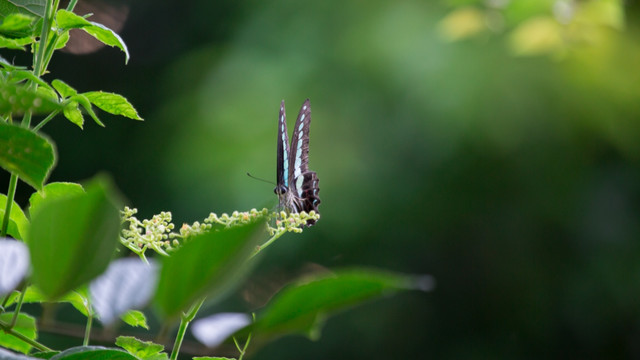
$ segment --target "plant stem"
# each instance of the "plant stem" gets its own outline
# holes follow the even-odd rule
[[[250,260],[254,257],[259,253],[270,245],[287,231],[284,230],[280,232],[278,232],[275,234],[268,240],[263,244],[256,248],[249,258]]]
[[[85,333],[83,342],[83,346],[88,346],[91,332],[92,322],[93,317],[91,313],[89,312],[88,314],[86,327],[85,329]]]
[[[0,329],[6,333],[11,335],[21,340],[35,348],[41,351],[53,351],[53,350],[42,344],[36,341],[31,339],[9,327],[9,324],[3,323],[5,322],[0,321]]]
[[[25,282],[21,289],[21,293],[17,303],[16,308],[14,312],[14,315],[10,324],[10,326],[12,329],[15,325],[23,303],[25,294],[26,293],[27,283]]]
[[[70,11],[74,11],[73,10],[78,0],[71,0],[68,5],[66,9],[66,10]]]
[[[0,237],[6,236],[11,212],[17,184],[18,179],[18,175],[12,172],[7,193],[6,204],[5,211],[3,219],[2,226],[0,230]]]
[[[52,119],[59,113],[59,110],[56,110],[51,113],[44,119],[36,125],[33,129],[34,132],[37,132]]]
[[[40,77],[44,73],[45,69],[45,65],[47,61],[45,61],[45,54],[48,43],[48,38],[51,27],[52,21],[56,10],[60,0],[48,0],[45,4],[45,8],[43,20],[42,29],[36,54],[34,60],[34,76]]]
[[[192,306],[188,312],[182,315],[180,325],[176,337],[170,358],[170,360],[176,360],[189,323],[195,318],[195,316],[202,305],[205,299],[203,298]]]

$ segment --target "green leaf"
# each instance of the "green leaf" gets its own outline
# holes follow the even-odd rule
[[[194,237],[181,248],[169,257],[164,258],[155,300],[162,314],[168,317],[176,317],[204,295],[211,301],[219,300],[231,287],[239,282],[241,278],[248,270],[251,264],[247,261],[264,230],[264,221],[261,219],[251,224],[222,231],[213,231]]]
[[[45,5],[47,0],[13,0],[9,1],[4,1],[0,2],[0,17],[5,17],[13,13],[19,12],[18,13],[34,15],[41,18],[44,16]]]
[[[10,226],[8,230],[8,234],[12,236],[13,238],[23,240],[29,225],[29,221],[22,210],[18,204],[14,201],[11,209],[10,218]],[[0,194],[0,220],[4,217],[6,206],[7,198],[4,194]]]
[[[67,98],[73,96],[77,94],[77,92],[74,88],[62,81],[58,79],[54,79],[52,82],[52,85],[58,92],[63,98]]]
[[[28,210],[31,216],[45,203],[51,201],[71,196],[83,194],[84,190],[80,184],[68,182],[53,182],[47,184],[40,190],[32,194],[29,200],[29,208]]]
[[[37,336],[36,323],[35,318],[21,312],[18,316],[16,324],[13,328],[13,330],[32,340],[35,340]],[[28,344],[10,334],[0,331],[0,346],[6,348],[11,349],[26,354],[31,350],[31,345]],[[10,324],[15,313],[11,312],[9,313],[4,313],[0,314],[0,321],[5,324]]]
[[[74,101],[71,101],[64,107],[63,112],[64,116],[73,123],[80,127],[81,129],[83,128],[84,120],[82,113],[79,108],[78,103]]]
[[[57,38],[56,42],[55,47],[56,50],[64,48],[68,42],[70,38],[70,36],[69,31],[65,31]]]
[[[33,29],[33,25],[36,20],[36,18],[32,16],[24,14],[18,13],[13,13],[5,17],[0,25],[0,34],[12,38],[19,38],[26,37],[32,34]]]
[[[40,189],[48,176],[55,163],[55,152],[53,144],[46,138],[30,130],[18,126],[0,122],[0,166],[9,172],[17,174],[22,180],[36,189]]]
[[[355,269],[341,271],[331,275],[324,275],[311,279],[306,279],[281,291],[267,306],[264,314],[258,318],[254,324],[249,326],[255,333],[268,338],[281,336],[287,334],[301,334],[306,335],[313,339],[317,338],[323,321],[327,316],[336,312],[372,299],[392,294],[400,290],[418,289],[428,291],[433,287],[433,279],[429,277],[417,277],[372,270]]]
[[[77,101],[79,104],[83,106],[87,112],[96,123],[100,126],[105,127],[105,126],[99,119],[93,110],[90,100],[83,94],[79,94],[73,97],[73,99]]]
[[[131,354],[143,360],[153,359],[154,360],[167,359],[168,357],[166,353],[162,353],[165,346],[148,341],[143,341],[131,336],[119,336],[116,340],[116,345],[124,349]]]
[[[62,110],[62,105],[50,97],[46,96],[24,84],[8,83],[0,80],[0,115],[17,114],[22,114],[28,111],[37,114],[49,113],[58,110]]]
[[[89,303],[86,297],[76,291],[73,291],[68,293],[53,302],[64,303],[69,303],[86,317],[89,313]],[[49,301],[38,288],[32,285],[27,288],[23,299],[23,303],[39,303]],[[8,307],[15,303],[15,302],[19,296],[19,292],[15,292],[9,296],[6,306]]]
[[[95,91],[93,92],[87,92],[83,94],[89,99],[89,101],[104,111],[116,115],[121,115],[136,120],[143,120],[138,114],[134,107],[122,96],[118,94],[99,91]]]
[[[136,357],[122,350],[114,348],[109,348],[98,346],[80,346],[78,347],[70,348],[52,357],[51,360],[138,360]]]
[[[55,299],[87,282],[105,270],[117,245],[120,227],[120,219],[119,214],[120,202],[114,199],[114,191],[109,181],[103,177],[97,177],[85,186],[86,193],[63,198],[43,204],[33,216],[28,238],[33,269],[32,280],[48,299]]]
[[[127,324],[134,327],[141,327],[148,330],[149,328],[146,317],[141,311],[135,310],[130,310],[121,315],[121,319]]]
[[[205,356],[203,357],[193,357],[193,360],[236,360],[235,358],[219,357],[211,357]]]
[[[29,80],[39,85],[38,89],[45,88],[49,91],[53,91],[53,88],[46,82],[40,78],[34,75],[32,71],[24,70],[14,70],[9,73],[9,82],[13,82],[17,83],[25,80]],[[57,94],[51,95],[48,91],[46,95],[57,101],[58,97]]]
[[[31,37],[14,38],[10,38],[2,36],[0,36],[0,48],[5,48],[17,50],[25,50],[25,46],[34,42],[35,42],[35,39]]]
[[[41,359],[49,359],[56,355],[60,353],[60,351],[42,351],[44,352],[39,352],[31,354],[30,355],[31,357]]]
[[[129,59],[129,55],[128,50],[123,40],[112,30],[101,24],[89,21],[74,13],[66,10],[59,10],[56,16],[56,20],[59,27],[66,30],[75,28],[83,30],[101,42],[107,45],[118,48],[125,53],[125,63],[127,63]]]

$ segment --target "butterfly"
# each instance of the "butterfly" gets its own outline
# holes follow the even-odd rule
[[[308,213],[312,210],[319,214],[318,207],[321,202],[319,198],[318,178],[315,172],[308,169],[309,135],[311,116],[309,98],[302,105],[295,124],[290,147],[288,140],[284,99],[281,103],[279,114],[277,146],[277,182],[274,192],[278,196],[280,208],[292,212],[298,213],[304,211]],[[310,219],[305,225],[310,226],[315,224],[316,220]]]

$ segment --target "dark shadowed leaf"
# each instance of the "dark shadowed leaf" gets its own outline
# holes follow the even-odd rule
[[[46,138],[34,132],[16,125],[0,122],[0,166],[9,172],[15,173],[24,181],[36,189],[40,189],[48,176],[55,163],[55,152],[53,143]]]
[[[214,231],[194,237],[181,248],[169,257],[164,259],[157,291],[155,301],[164,316],[173,317],[178,315],[203,296],[209,296],[209,300],[216,300],[240,280],[241,276],[248,270],[249,265],[247,261],[264,230],[264,221],[260,220],[248,225],[221,231]]]
[[[53,360],[138,360],[136,357],[122,350],[113,348],[107,348],[99,346],[80,346],[78,347],[70,348],[58,354],[51,358]]]
[[[8,83],[4,81],[0,81],[0,114],[5,115],[10,113],[14,114],[23,114],[28,111],[30,111],[35,114],[46,114],[57,110],[61,110],[62,106],[57,100],[24,84]],[[3,41],[0,41],[1,46]]]
[[[318,337],[323,320],[328,316],[336,312],[362,303],[369,300],[392,294],[400,290],[431,290],[434,284],[433,279],[428,276],[416,277],[375,270],[357,269],[339,271],[330,275],[324,275],[313,278],[306,278],[299,282],[286,288],[278,294],[274,298],[267,306],[265,311],[250,328],[258,335],[268,338],[291,334],[301,334],[306,335],[313,339]]]

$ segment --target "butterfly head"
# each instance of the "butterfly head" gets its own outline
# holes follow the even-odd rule
[[[274,193],[280,197],[286,194],[288,190],[287,186],[286,186],[282,184],[278,184],[274,189]]]

